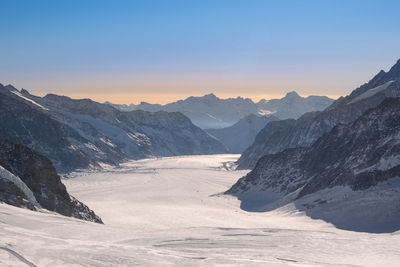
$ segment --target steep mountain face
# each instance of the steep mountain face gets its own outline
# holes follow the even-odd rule
[[[10,179],[4,178],[9,174],[7,170],[6,170],[0,166],[0,202],[4,202],[4,203],[22,208],[26,208],[32,210],[36,210],[36,207],[29,201],[27,196],[23,190],[15,183]]]
[[[254,139],[259,131],[269,122],[278,120],[278,118],[272,115],[268,116],[260,116],[252,114],[243,118],[236,123],[232,126],[226,128],[220,129],[207,129],[206,131],[215,137],[219,140],[228,148],[229,152],[234,153],[241,153],[248,147],[253,143]]]
[[[360,191],[373,192],[375,196],[378,195],[382,184],[385,183],[385,194],[389,194],[394,196],[400,192],[400,183],[395,182],[400,178],[400,98],[388,98],[377,107],[367,111],[352,123],[345,125],[338,125],[329,132],[321,137],[310,148],[292,148],[279,153],[265,156],[258,161],[256,167],[246,176],[242,178],[225,193],[236,195],[244,201],[243,205],[249,209],[263,209],[272,203],[279,206],[279,201],[283,204],[292,201],[303,204],[302,209],[312,209],[320,205],[331,205],[330,208],[335,209],[335,203],[341,202],[341,208],[344,212],[352,207],[345,207],[343,194],[336,194],[339,189],[354,197],[353,191]],[[384,215],[392,219],[400,217],[400,210],[391,210],[389,214]],[[313,204],[303,200],[307,197],[316,193],[322,200],[314,197]],[[375,197],[372,201],[378,206],[385,206],[379,201],[388,201],[384,197],[380,199]],[[371,218],[377,214],[371,212],[371,215],[361,215]],[[332,216],[331,220],[337,219]]]
[[[155,104],[151,104],[143,102],[138,105],[120,105],[110,104],[121,110],[134,110],[157,111],[180,112],[190,118],[194,124],[204,129],[217,129],[230,127],[244,117],[253,114],[259,114],[264,115],[273,114],[280,119],[285,118],[296,118],[305,113],[311,111],[322,110],[331,104],[333,100],[326,97],[312,96],[305,98],[300,97],[297,93],[293,92],[287,94],[287,96],[281,99],[274,99],[269,101],[263,100],[256,104],[251,99],[238,97],[237,98],[221,99],[212,94],[205,95],[201,97],[190,97],[186,99],[164,105]]]
[[[0,137],[6,138],[14,142],[23,144],[48,157],[55,165],[59,171],[67,171],[79,168],[99,168],[103,164],[115,165],[127,159],[138,159],[156,156],[166,156],[225,153],[226,149],[221,143],[191,123],[189,119],[179,113],[158,112],[154,113],[141,111],[122,112],[108,105],[98,103],[88,99],[74,100],[64,96],[59,96],[50,94],[42,98],[31,95],[28,91],[24,90],[19,91],[14,88],[0,86],[0,123],[5,126],[0,129]]]
[[[256,138],[254,143],[244,152],[238,162],[238,169],[251,169],[262,156],[279,152],[288,148],[305,147],[309,147],[320,137],[332,129],[335,125],[351,123],[369,109],[378,106],[386,97],[400,97],[400,74],[399,76],[400,60],[387,73],[382,71],[377,74],[371,81],[355,90],[347,97],[336,100],[331,106],[320,112],[314,112],[305,114],[294,122],[288,128],[286,120],[276,123],[283,123],[281,127],[274,125],[267,124]],[[279,135],[273,132],[279,129]],[[282,128],[287,128],[282,132]]]
[[[79,133],[69,126],[60,123],[48,116],[44,107],[33,104],[27,100],[14,88],[10,87],[6,88],[0,85],[0,123],[3,127],[0,127],[0,136],[13,142],[24,144],[39,153],[46,156],[51,159],[56,167],[68,169],[85,168],[89,166],[97,166],[84,151],[73,144],[78,143],[89,146],[89,141],[83,138]]]
[[[0,138],[0,200],[12,205],[20,207],[26,207],[36,211],[35,205],[59,213],[63,215],[85,220],[102,223],[101,219],[91,210],[85,205],[68,194],[55,169],[49,160],[43,156],[37,154],[30,149],[22,145],[18,145]],[[24,183],[21,187],[20,180]],[[33,196],[28,196],[30,192]],[[24,190],[23,186],[27,186]]]
[[[312,111],[319,111],[323,110],[327,107],[333,103],[333,100],[325,96],[310,96],[305,98],[301,97],[295,92],[288,92],[285,97],[281,99],[261,100],[256,104],[260,111],[264,113],[273,114],[280,119],[296,119],[305,113]]]

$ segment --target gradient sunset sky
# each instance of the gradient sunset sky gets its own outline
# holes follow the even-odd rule
[[[88,97],[101,102],[107,100],[117,103],[137,103],[144,101],[155,103],[164,103],[194,95],[198,96],[212,92],[223,98],[241,96],[255,99],[281,97],[287,92],[295,90],[301,95],[326,95],[335,97],[346,94],[371,78],[381,69],[388,70],[400,57],[400,1],[339,1],[270,1],[266,0],[162,1],[76,0],[38,1],[0,0],[0,83],[26,88],[34,94],[42,95],[50,92],[78,98]]]

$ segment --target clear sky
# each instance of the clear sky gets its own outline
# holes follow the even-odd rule
[[[400,1],[338,0],[317,0],[277,1],[259,0],[170,1],[70,0],[34,1],[0,0],[0,82],[4,84],[12,83],[18,88],[22,87],[41,95],[49,92],[77,97],[89,97],[99,101],[109,100],[118,103],[137,103],[142,101],[163,103],[191,95],[201,95],[212,92],[221,97],[238,96],[250,97],[255,99],[282,96],[285,92],[295,90],[302,95],[314,94],[335,96],[344,95],[368,80],[381,69],[386,70],[400,58]]]

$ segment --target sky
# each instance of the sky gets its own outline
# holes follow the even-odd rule
[[[256,100],[280,97],[291,91],[296,91],[301,95],[327,95],[333,97],[349,94],[352,90],[369,80],[381,69],[388,70],[400,57],[400,1],[342,0],[326,1],[299,0],[295,1],[241,0],[164,1],[82,0],[33,1],[29,0],[1,0],[0,31],[0,83],[27,89],[34,94],[56,93],[77,98],[90,98],[102,102],[107,100],[117,103],[138,103],[142,101],[153,103],[165,103],[193,95],[198,96],[213,92],[222,98],[241,96]]]

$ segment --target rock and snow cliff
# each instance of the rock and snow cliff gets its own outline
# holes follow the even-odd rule
[[[85,220],[102,223],[102,220],[91,210],[87,206],[68,194],[55,169],[49,160],[43,156],[37,154],[30,149],[22,145],[15,144],[0,138],[0,201],[19,207],[25,207],[34,210],[41,208],[56,212],[63,215]]]
[[[291,148],[279,153],[264,156],[257,162],[256,166],[249,174],[242,178],[225,193],[236,195],[243,201],[242,207],[251,210],[266,210],[276,208],[293,201],[300,210],[304,210],[315,218],[321,218],[331,222],[344,229],[355,229],[365,231],[386,231],[390,229],[395,230],[399,228],[400,209],[396,203],[400,198],[400,98],[388,98],[375,108],[369,110],[351,123],[338,125],[321,137],[309,148]],[[379,206],[381,210],[370,210]]]

